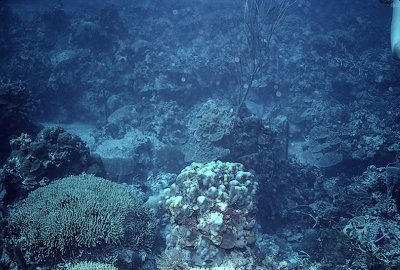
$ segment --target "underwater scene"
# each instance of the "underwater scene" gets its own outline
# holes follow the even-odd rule
[[[205,270],[393,270],[400,269],[400,0],[92,0],[88,1],[0,0],[0,270],[51,270]]]

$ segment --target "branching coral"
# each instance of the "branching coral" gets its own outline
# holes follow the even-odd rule
[[[126,187],[101,178],[83,174],[78,176],[72,176],[55,181],[48,185],[31,192],[25,201],[15,209],[11,218],[12,223],[20,232],[22,245],[33,252],[45,257],[71,253],[80,248],[87,249],[104,245],[109,245],[125,243],[129,243],[131,247],[136,248],[142,247],[147,248],[151,246],[154,232],[154,218],[149,210],[143,206],[143,202],[132,194]]]
[[[186,269],[188,266],[184,259],[180,250],[176,248],[172,249],[170,249],[165,251],[162,255],[157,258],[156,259],[156,265],[159,270],[177,270]]]

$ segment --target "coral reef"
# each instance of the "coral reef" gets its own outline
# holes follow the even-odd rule
[[[352,218],[343,229],[343,232],[358,245],[360,250],[367,255],[370,254],[385,264],[385,265],[396,266],[400,263],[398,258],[400,253],[400,240],[398,236],[400,232],[399,227],[399,221],[388,219],[377,215],[373,216],[365,215]]]
[[[224,163],[220,161],[205,164],[193,163],[184,169],[177,177],[176,181],[168,188],[164,189],[162,202],[170,217],[171,223],[171,229],[167,238],[167,248],[179,248],[184,253],[189,253],[191,260],[187,263],[201,266],[218,266],[223,260],[226,252],[232,249],[250,247],[255,241],[254,229],[255,223],[255,195],[257,188],[257,183],[252,174],[243,170],[243,166],[238,163]]]
[[[95,262],[85,261],[86,262],[81,262],[66,268],[68,270],[117,270],[119,269],[110,264],[99,263]]]
[[[264,125],[261,119],[252,114],[246,109],[242,109],[239,115],[235,120],[235,124],[231,132],[221,140],[220,144],[225,148],[230,150],[229,154],[222,160],[238,162],[255,171],[258,177],[269,177],[275,164],[281,160],[287,160],[287,147],[288,133],[283,133],[278,139],[277,132],[270,127]]]
[[[169,249],[164,252],[157,258],[156,259],[156,265],[159,270],[171,270],[184,269],[189,267],[187,262],[179,248],[172,248],[174,249]]]
[[[27,134],[23,134],[10,140],[12,151],[4,167],[4,171],[6,175],[6,186],[13,186],[14,189],[19,188],[23,190],[32,190],[43,185],[52,180],[68,175],[78,174],[83,172],[87,172],[102,175],[103,173],[101,162],[92,157],[89,150],[84,141],[77,136],[69,133],[63,129],[58,127],[46,128],[40,131],[36,138]]]
[[[30,116],[30,112],[33,110],[35,101],[34,100],[31,92],[27,88],[25,83],[21,81],[0,81],[0,124],[2,127],[2,131],[0,135],[0,164],[4,163],[11,150],[9,143],[8,143],[11,136],[19,136],[23,131],[32,135],[37,133],[40,127],[33,123]]]
[[[84,257],[90,249],[122,245],[137,250],[149,250],[153,243],[156,221],[151,212],[144,206],[142,201],[126,187],[92,175],[83,174],[78,176],[72,176],[58,180],[32,191],[29,195],[13,212],[10,218],[11,226],[17,229],[19,237],[15,239],[23,248],[30,251],[30,260],[34,262],[45,262],[49,263],[56,258],[78,254],[82,249]]]
[[[218,144],[223,138],[231,132],[234,127],[235,119],[232,108],[228,104],[214,100],[209,100],[199,105],[193,110],[193,114],[190,118],[188,125],[188,133],[190,134],[189,139],[182,148],[185,155],[185,161],[189,162],[193,161],[198,162],[207,162],[211,160],[222,159],[230,153],[229,149],[225,148]]]
[[[308,141],[306,145],[303,146],[302,156],[301,158],[305,163],[322,168],[329,167],[333,166],[342,162],[343,158],[343,154],[341,154],[339,150],[339,146],[343,141],[337,137],[336,133],[332,132],[328,129],[323,127],[315,127],[310,130]]]
[[[182,268],[205,269],[400,269],[398,232],[400,201],[400,127],[399,64],[392,60],[384,33],[388,26],[390,7],[377,8],[377,1],[352,1],[351,6],[344,0],[331,1],[299,0],[282,14],[272,5],[286,1],[209,1],[156,0],[152,1],[80,1],[59,1],[50,7],[43,1],[0,1],[0,72],[3,80],[0,84],[0,163],[5,165],[0,171],[0,268],[16,270],[29,268],[54,269],[82,261],[105,262],[108,255],[118,258],[114,266],[121,269]],[[158,244],[138,251],[132,247],[139,238],[121,239],[121,245],[102,244],[90,250],[90,255],[78,247],[73,256],[58,264],[32,264],[32,251],[10,238],[17,231],[8,226],[11,210],[20,206],[30,191],[41,190],[58,178],[83,172],[99,173],[137,192],[158,215],[162,225]],[[48,126],[61,125],[81,138],[57,128],[40,131],[31,121],[38,121]],[[227,168],[244,172],[246,181],[238,182]],[[141,226],[126,227],[127,234],[140,235]],[[247,181],[258,183],[257,196],[251,194]],[[265,9],[250,14],[255,2],[262,2]],[[268,38],[255,35],[274,26]],[[231,190],[218,175],[223,175],[236,187]],[[102,174],[101,164],[88,150],[102,159],[107,174]],[[155,206],[163,192],[161,201],[168,214]],[[270,24],[279,13],[282,17],[278,24]],[[152,256],[165,250],[157,262]],[[244,213],[249,205],[256,211]],[[82,123],[87,127],[84,131],[78,128]],[[267,44],[269,50],[258,50]],[[176,178],[184,166],[189,166]],[[251,170],[251,177],[243,168]]]

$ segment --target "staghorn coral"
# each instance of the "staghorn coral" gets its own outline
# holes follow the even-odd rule
[[[48,185],[32,191],[26,199],[13,212],[10,219],[12,223],[19,231],[21,245],[38,257],[58,257],[62,255],[68,255],[81,248],[85,250],[106,245],[128,244],[133,249],[150,248],[153,240],[155,219],[149,210],[144,206],[142,201],[131,193],[127,187],[92,175],[83,174],[78,176],[71,176],[55,181]]]

